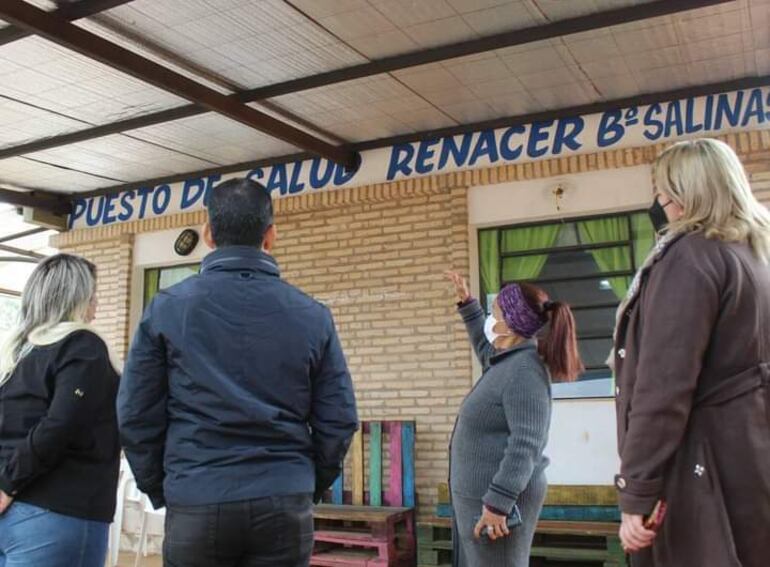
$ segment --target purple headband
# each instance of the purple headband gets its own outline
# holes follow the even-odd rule
[[[510,284],[501,290],[497,297],[497,300],[502,312],[506,325],[515,332],[525,338],[531,338],[543,327],[547,320],[545,316],[535,311],[529,304],[524,296],[520,286],[517,284]]]

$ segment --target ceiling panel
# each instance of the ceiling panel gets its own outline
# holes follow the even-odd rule
[[[368,6],[367,0],[291,0],[293,5],[311,18],[320,19],[337,14],[354,11]]]
[[[34,153],[27,156],[50,164],[68,167],[102,176],[128,182],[210,167],[214,164],[169,150],[158,145],[152,145],[123,135],[114,135],[98,139]]]
[[[227,164],[279,155],[294,153],[299,151],[296,147],[221,116],[211,113],[130,131],[130,135],[138,139],[152,142],[167,148],[182,152],[213,163]]]
[[[460,14],[472,13],[510,4],[522,4],[522,0],[447,0],[450,5]]]
[[[514,75],[523,75],[546,71],[563,67],[566,64],[564,59],[557,49],[555,49],[552,43],[540,42],[538,46],[532,49],[525,49],[519,50],[513,53],[509,50],[502,51],[501,59]]]
[[[185,103],[184,99],[151,86],[99,63],[36,37],[30,37],[0,47],[0,95],[15,97],[21,92],[24,100],[77,120],[100,124],[149,112],[168,108]]]
[[[526,94],[527,91],[520,79],[510,75],[505,77],[484,82],[480,82],[469,86],[470,91],[477,97],[481,99],[502,97],[509,96],[517,96],[521,94]]]
[[[463,14],[463,18],[476,33],[482,36],[535,26],[543,22],[543,18],[539,17],[534,11],[522,2],[511,2],[500,5]]]
[[[35,107],[28,103],[20,102],[29,99],[24,93],[13,91],[7,88],[1,88],[0,93],[0,146],[8,146],[43,137],[70,132],[82,128],[82,123]]]
[[[345,41],[396,29],[395,25],[384,15],[380,11],[368,4],[364,4],[349,11],[338,12],[320,19],[319,23],[336,36]]]
[[[381,59],[387,57],[415,51],[419,48],[417,42],[407,35],[404,31],[397,29],[389,29],[379,32],[375,32],[369,35],[348,39],[347,43],[353,47],[358,52],[370,59]]]
[[[8,184],[20,187],[67,193],[92,190],[110,183],[102,178],[31,161],[21,157],[2,160],[0,170],[0,184]]]
[[[473,39],[479,36],[462,17],[456,16],[447,18],[418,24],[404,28],[404,32],[421,47],[426,48]]]
[[[370,0],[371,5],[397,27],[405,28],[419,24],[441,20],[458,15],[447,0],[421,0],[417,3],[413,0]]]
[[[633,75],[629,73],[624,74],[618,73],[619,74],[599,75],[592,75],[591,84],[603,95],[602,98],[606,100],[611,100],[625,98],[645,92],[651,92],[651,90],[645,86]]]
[[[466,102],[441,106],[441,110],[447,114],[458,123],[465,123],[483,121],[495,116],[496,112],[493,106],[482,100],[477,100]]]
[[[193,12],[178,19],[175,10],[188,3],[176,1],[136,0],[111,11],[84,26],[105,37],[192,78],[224,92],[252,88],[354,64],[366,60],[353,49],[290,4],[281,0],[245,1],[241,0],[205,1],[195,2]]]
[[[588,63],[605,60],[608,56],[619,53],[619,49],[617,41],[614,35],[609,31],[602,30],[597,32],[583,33],[564,37],[564,43],[568,49],[579,63]]]

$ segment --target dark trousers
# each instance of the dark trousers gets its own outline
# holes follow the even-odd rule
[[[309,565],[313,544],[313,514],[312,496],[308,494],[269,497],[246,501],[200,506],[169,506],[166,515],[163,549],[164,567],[305,567]]]

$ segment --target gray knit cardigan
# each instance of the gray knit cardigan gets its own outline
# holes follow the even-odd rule
[[[547,443],[551,414],[551,389],[549,375],[538,353],[536,340],[532,339],[504,351],[497,351],[486,339],[484,332],[485,315],[478,301],[474,300],[459,308],[476,354],[483,368],[483,374],[461,405],[452,436],[450,451],[450,482],[453,493],[479,499],[485,504],[495,509],[509,514],[532,478],[543,472],[549,462],[543,453]]]

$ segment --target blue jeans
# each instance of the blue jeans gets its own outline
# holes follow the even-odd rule
[[[55,513],[33,505],[18,501],[13,503],[0,518],[0,567],[104,567],[108,542],[108,524],[104,522],[91,521]]]

